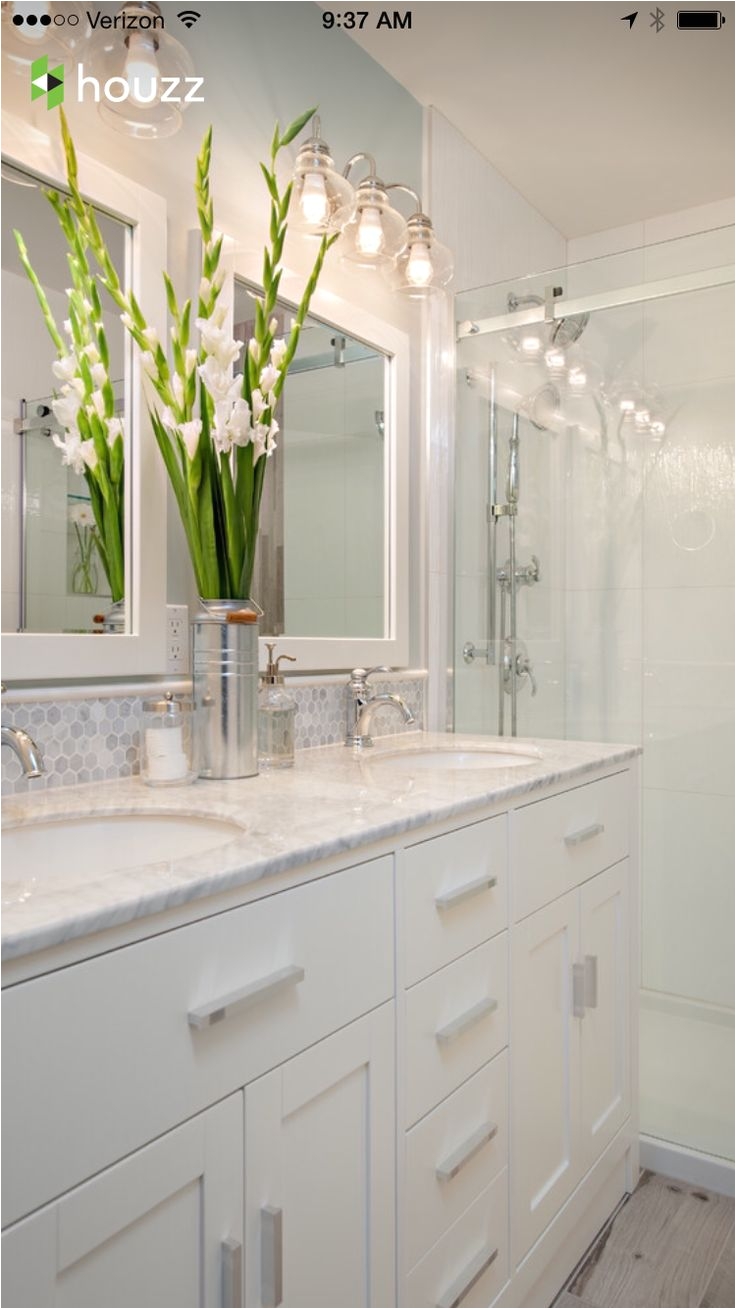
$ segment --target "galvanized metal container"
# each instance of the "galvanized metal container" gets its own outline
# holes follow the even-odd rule
[[[231,779],[253,776],[258,773],[258,620],[262,611],[251,601],[200,600],[201,608],[192,620],[192,656],[194,707],[194,763],[200,778]]]

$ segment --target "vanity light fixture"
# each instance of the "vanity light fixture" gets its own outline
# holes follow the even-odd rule
[[[99,112],[104,121],[119,131],[138,139],[168,138],[179,130],[187,101],[162,101],[161,95],[169,84],[167,78],[185,79],[193,74],[193,64],[187,51],[181,43],[154,21],[162,17],[160,7],[151,0],[127,0],[118,12],[135,23],[128,29],[99,29],[90,41],[88,58],[91,73],[103,83],[115,78],[105,97],[100,97]]]
[[[340,230],[352,214],[355,202],[355,192],[346,175],[336,172],[328,144],[322,139],[320,118],[316,115],[312,121],[312,135],[300,146],[295,165],[292,201],[293,226],[298,230],[319,236]]]
[[[65,3],[62,7],[49,0],[3,0],[0,7],[2,19],[2,54],[13,72],[27,76],[31,64],[42,53],[48,55],[50,61],[62,60],[73,53],[78,57],[82,46],[86,45],[89,37],[89,28],[83,6],[76,3]]]
[[[341,232],[340,254],[343,260],[365,268],[381,268],[392,288],[414,298],[424,298],[447,285],[452,278],[453,262],[450,251],[437,240],[430,220],[423,212],[420,198],[412,189],[400,183],[384,184],[378,176],[375,158],[367,152],[356,153],[348,159],[341,175],[336,171],[329,148],[322,138],[320,118],[314,117],[311,137],[300,147],[295,164],[292,205],[294,228],[317,235]],[[417,209],[408,220],[390,203],[390,191],[403,191],[412,197]],[[349,174],[361,162],[368,164],[368,173],[354,189]]]
[[[392,288],[412,299],[426,299],[445,288],[451,280],[455,268],[451,251],[437,239],[430,218],[424,213],[421,200],[417,193],[406,185],[397,183],[389,185],[388,190],[402,191],[412,198],[416,208],[408,220],[406,242],[386,273],[387,280]]]
[[[341,254],[342,259],[364,267],[376,267],[388,265],[405,245],[408,237],[408,226],[406,220],[391,206],[388,195],[389,188],[377,177],[375,161],[371,155],[363,153],[353,156],[346,166],[349,171],[358,161],[366,160],[371,171],[358,185],[353,215],[342,229]]]

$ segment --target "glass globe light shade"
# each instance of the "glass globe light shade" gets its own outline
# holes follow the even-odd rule
[[[42,55],[47,55],[50,66],[72,54],[79,58],[83,47],[89,42],[91,32],[84,7],[80,4],[72,3],[56,6],[49,0],[3,0],[1,7],[2,23],[2,53],[6,68],[13,73],[28,76],[31,63]]]
[[[526,364],[538,364],[543,360],[547,344],[544,325],[540,324],[534,324],[515,329],[504,334],[502,338],[504,344],[517,361]]]
[[[340,251],[342,260],[364,267],[376,267],[388,264],[401,248],[407,237],[407,222],[391,205],[381,182],[374,177],[369,177],[360,183],[356,193],[355,209],[350,220],[343,229]]]
[[[106,93],[100,96],[99,113],[105,122],[119,131],[138,139],[168,138],[179,130],[187,103],[183,98],[177,102],[162,101],[161,97],[167,87],[166,78],[184,79],[193,75],[194,67],[191,58],[182,44],[163,29],[153,25],[154,19],[161,15],[158,6],[145,0],[133,0],[122,7],[125,15],[137,19],[138,26],[125,34],[117,29],[100,29],[92,38],[88,47],[89,72],[99,80]]]
[[[545,351],[544,358],[544,362],[549,376],[556,381],[566,381],[568,372],[568,361],[566,351],[561,347],[553,344]]]
[[[340,230],[348,220],[354,208],[355,192],[350,182],[334,169],[334,162],[324,141],[316,134],[301,146],[296,160],[290,209],[290,221],[295,230],[319,236]]]
[[[571,347],[566,350],[566,371],[562,383],[564,393],[567,398],[574,400],[588,398],[592,395],[600,393],[602,382],[601,370],[597,363],[578,349]]]
[[[451,281],[454,269],[451,252],[436,238],[430,221],[424,214],[415,214],[409,219],[406,243],[391,266],[388,275],[389,284],[396,290],[412,299],[425,299],[440,292]]]

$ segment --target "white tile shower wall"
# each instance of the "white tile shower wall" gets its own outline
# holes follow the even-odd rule
[[[47,771],[43,778],[30,782],[23,778],[17,757],[7,748],[2,753],[2,794],[115,779],[137,774],[139,757],[139,729],[143,696],[93,697],[87,699],[27,701],[3,705],[3,724],[25,729],[36,740],[43,753]],[[346,682],[329,679],[288,685],[298,705],[295,726],[296,749],[336,744],[344,740],[346,721]],[[378,736],[424,727],[426,676],[420,673],[396,676],[387,681],[372,679],[375,692],[394,691],[401,695],[415,716],[416,724],[407,730],[395,713],[383,709],[376,712],[372,732]]]

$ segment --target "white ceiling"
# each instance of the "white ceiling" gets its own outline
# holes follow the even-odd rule
[[[719,32],[689,32],[676,29],[677,4],[662,4],[665,26],[658,34],[651,25],[652,4],[640,9],[633,27],[620,19],[635,8],[631,0],[580,0],[576,3],[523,1],[459,3],[448,0],[413,0],[411,31],[376,29],[375,22],[384,5],[361,2],[370,13],[362,31],[350,35],[423,104],[435,106],[565,237],[574,237],[733,196],[734,135],[734,3],[719,2],[727,21]],[[690,8],[713,8],[707,4],[686,0]]]

